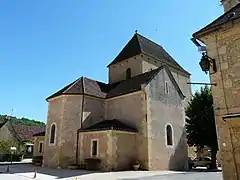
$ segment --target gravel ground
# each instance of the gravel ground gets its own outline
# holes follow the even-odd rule
[[[185,172],[163,171],[153,171],[155,172],[147,171],[137,171],[115,172],[109,172],[105,173],[97,172],[93,172],[81,170],[70,170],[54,169],[37,167],[37,171],[36,180],[50,180],[54,179],[69,180],[100,180],[98,179],[107,180],[164,180],[218,180],[222,180],[222,172]],[[7,166],[0,166],[0,180],[26,180],[33,179],[34,173],[36,167],[28,164],[23,165],[14,165],[10,168],[10,172],[6,173]]]

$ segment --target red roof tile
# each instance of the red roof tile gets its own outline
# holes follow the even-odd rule
[[[45,131],[45,127],[37,126],[33,126],[18,124],[12,124],[11,132],[12,130],[16,135],[17,137],[18,135],[18,139],[19,137],[21,141],[29,141],[33,140],[33,135],[37,133],[39,133]]]

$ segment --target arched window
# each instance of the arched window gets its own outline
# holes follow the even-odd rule
[[[172,127],[169,125],[167,125],[166,128],[166,136],[167,140],[166,138],[167,144],[168,146],[172,146],[173,144],[173,136]]]
[[[129,67],[126,71],[126,79],[130,79],[131,77],[131,69]]]
[[[50,144],[54,144],[55,142],[56,129],[56,125],[54,124],[52,124],[50,130]]]

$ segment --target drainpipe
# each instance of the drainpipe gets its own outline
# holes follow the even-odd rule
[[[79,146],[78,144],[79,140],[79,135],[80,131],[83,127],[83,118],[84,104],[84,77],[82,77],[82,88],[83,92],[82,99],[82,103],[81,116],[80,125],[81,127],[77,130],[77,134],[76,149],[76,165],[78,165],[78,161],[79,155],[78,156]]]
[[[207,50],[205,46],[201,46],[201,44],[197,41],[199,40],[195,38],[191,38],[191,40],[198,48],[199,53],[200,52],[205,51]]]
[[[79,158],[78,154],[79,148],[78,144],[79,140],[79,133],[81,129],[81,128],[77,130],[77,135],[76,148],[76,165],[78,165],[78,156]]]
[[[147,115],[148,111],[148,106],[147,102],[148,102],[146,90],[144,89],[143,88],[144,100],[144,107],[145,105],[144,110],[145,121],[147,125],[146,126],[148,127],[148,113]],[[149,157],[150,150],[149,152],[149,140],[147,139],[148,148],[147,149],[147,155],[148,153],[147,157],[148,155],[147,159],[148,163],[147,164],[148,167],[146,167],[149,171],[150,166]],[[149,136],[148,128],[146,130],[147,136]]]

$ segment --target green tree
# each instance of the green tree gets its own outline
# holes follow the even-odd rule
[[[201,88],[200,93],[198,90],[195,94],[192,99],[189,103],[189,105],[186,110],[186,115],[189,119],[186,120],[186,124],[187,136],[189,146],[195,146],[204,147],[204,145],[206,145],[211,148],[211,150],[212,168],[216,168],[216,156],[218,149],[218,145],[216,129],[214,113],[213,104],[213,100],[210,88],[209,89],[206,85],[204,88]]]
[[[13,124],[20,124],[32,126],[45,126],[45,123],[40,121],[32,120],[31,120],[27,118],[19,118],[12,116],[11,115],[10,119]],[[0,120],[3,119],[8,119],[10,118],[6,115],[0,115]]]

